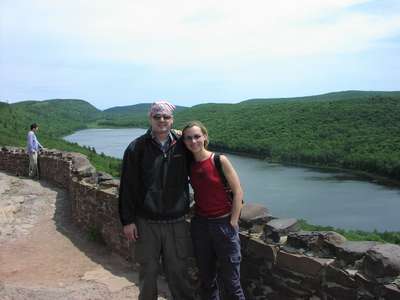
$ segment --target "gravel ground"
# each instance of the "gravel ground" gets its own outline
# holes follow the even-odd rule
[[[113,300],[138,299],[138,274],[134,272],[129,264],[121,258],[112,254],[102,245],[89,240],[87,235],[79,230],[71,221],[69,200],[65,192],[45,182],[16,177],[0,172],[0,299],[4,300],[19,299],[42,300],[65,299],[109,299]],[[171,299],[165,281],[160,279],[159,286],[159,299]]]

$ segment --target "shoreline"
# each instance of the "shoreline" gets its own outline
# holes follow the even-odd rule
[[[262,155],[258,155],[253,153],[242,152],[229,149],[230,148],[220,147],[216,146],[211,143],[209,146],[209,150],[213,151],[230,154],[250,158],[260,159],[269,163],[275,163],[290,167],[300,167],[318,170],[323,171],[338,172],[345,173],[350,176],[357,180],[367,181],[370,182],[389,187],[400,188],[400,180],[392,179],[378,174],[370,173],[365,171],[353,169],[349,169],[337,166],[319,165],[297,162],[288,162],[277,160],[269,159]],[[88,126],[87,128],[83,128],[78,130],[93,129],[148,129],[146,128],[137,127],[101,126],[95,126],[97,127]],[[64,140],[65,136],[73,134],[78,131],[76,131],[59,138]],[[121,158],[113,157],[119,159]]]
[[[227,148],[220,148],[210,144],[208,148],[212,151],[235,155],[245,157],[259,159],[265,161],[269,163],[274,163],[289,167],[300,167],[319,170],[320,171],[327,171],[341,173],[346,173],[347,175],[351,175],[354,179],[366,181],[389,187],[393,187],[400,188],[400,180],[392,179],[378,174],[370,173],[365,171],[353,169],[347,169],[342,167],[334,166],[320,165],[316,165],[298,162],[287,162],[278,160],[274,160],[266,158],[261,155],[254,154],[231,150]]]
[[[349,169],[337,166],[319,165],[297,162],[288,162],[277,160],[268,159],[264,156],[251,153],[243,152],[232,150],[228,148],[215,146],[211,143],[209,146],[209,150],[213,151],[230,154],[250,158],[260,159],[269,163],[275,163],[290,167],[300,167],[319,170],[320,171],[325,171],[346,173],[355,179],[374,183],[385,186],[390,187],[400,188],[400,180],[392,179],[378,174],[370,173],[365,171],[353,169]],[[93,127],[89,126],[86,128],[82,128],[77,131],[88,129],[148,129],[146,128],[137,127],[101,126]],[[59,138],[64,140],[65,137],[74,133],[78,131],[73,132]],[[120,158],[113,157],[113,158],[120,159]]]

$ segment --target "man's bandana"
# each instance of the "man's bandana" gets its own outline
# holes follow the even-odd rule
[[[152,104],[149,111],[149,116],[153,116],[158,114],[167,115],[172,115],[175,108],[175,106],[167,101],[163,100],[162,100],[152,103]]]

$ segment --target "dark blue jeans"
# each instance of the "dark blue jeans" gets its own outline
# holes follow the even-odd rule
[[[191,232],[195,255],[200,273],[200,277],[202,284],[202,298],[205,300],[220,300],[219,292],[218,281],[222,283],[224,292],[226,299],[245,299],[243,291],[240,282],[240,263],[241,259],[240,242],[238,231],[230,225],[230,216],[219,219],[211,219],[195,216],[191,222]]]

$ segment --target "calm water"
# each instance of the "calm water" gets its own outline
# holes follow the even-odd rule
[[[245,193],[245,201],[262,204],[269,208],[273,216],[302,218],[308,220],[311,224],[328,225],[348,229],[400,231],[400,188],[392,188],[366,181],[346,173],[335,173],[297,167],[290,167],[277,164],[271,164],[258,159],[248,158],[232,155],[228,155],[239,174]],[[83,145],[94,147],[98,153],[103,152],[108,155],[121,158],[126,147],[134,138],[144,133],[144,129],[126,128],[128,129],[92,129],[79,131],[65,138],[66,140]]]

